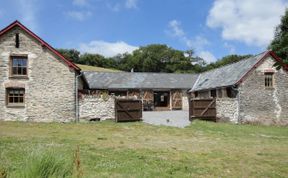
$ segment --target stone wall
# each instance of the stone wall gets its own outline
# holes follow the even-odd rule
[[[188,95],[186,90],[182,90],[182,110],[188,111],[189,109],[189,93]]]
[[[107,95],[96,95],[82,94],[79,100],[79,115],[81,120],[88,120],[94,119],[98,120],[98,119],[102,120],[111,119],[115,119],[115,99],[113,96]]]
[[[261,65],[252,72],[246,80],[241,84],[239,88],[240,100],[240,111],[239,118],[242,123],[259,123],[269,125],[273,124],[280,125],[288,125],[288,75],[287,71],[280,70],[276,70],[272,65],[276,62],[269,57],[261,64]],[[272,69],[275,71],[274,76],[274,88],[269,89],[265,88],[265,78],[264,71],[268,69],[270,70]]]
[[[238,123],[238,102],[237,98],[217,98],[216,101],[216,117],[221,121],[227,121],[235,123]]]
[[[70,121],[75,119],[75,71],[71,70],[66,64],[49,50],[44,47],[37,41],[28,34],[18,27],[16,27],[0,37],[0,119],[3,120],[39,121],[43,122],[58,121]],[[21,79],[11,78],[10,75],[10,57],[14,55],[24,55],[28,56],[28,78]],[[6,105],[6,88],[18,86],[20,85],[25,89],[25,107],[19,108],[8,108]],[[15,32],[19,33],[20,43],[20,48],[15,48]]]

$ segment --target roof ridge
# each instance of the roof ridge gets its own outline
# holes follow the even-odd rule
[[[165,75],[199,75],[199,73],[164,73],[158,72],[160,73],[154,72],[128,72],[124,71],[120,73],[133,74],[150,74]],[[116,73],[118,72],[113,72],[105,71],[101,72],[103,71],[83,71],[83,72],[98,73]]]

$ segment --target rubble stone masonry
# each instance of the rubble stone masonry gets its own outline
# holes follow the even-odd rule
[[[75,119],[75,71],[71,70],[68,66],[49,50],[44,47],[36,40],[28,34],[19,28],[16,27],[0,37],[0,120],[40,121],[45,122],[56,121],[60,122],[65,121],[71,121]],[[14,55],[24,55],[28,56],[28,77],[21,79],[13,78],[9,75],[11,71],[10,64],[10,58]],[[9,108],[6,104],[6,89],[12,87],[25,88],[25,106],[20,108]],[[20,48],[15,48],[15,33],[19,33]]]

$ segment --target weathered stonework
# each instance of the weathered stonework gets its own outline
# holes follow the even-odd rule
[[[281,125],[288,125],[288,75],[287,71],[282,70],[276,70],[272,65],[276,62],[269,57],[257,68],[252,72],[246,80],[241,84],[239,88],[240,100],[240,109],[239,118],[240,122],[245,123],[260,123],[268,125],[274,124]],[[271,68],[275,71],[274,74],[274,88],[269,89],[265,88],[264,83],[265,78],[264,71]]]
[[[81,120],[85,120],[100,119],[100,120],[115,119],[115,99],[113,96],[105,95],[95,95],[83,94],[80,99],[79,104],[80,108],[79,115],[80,113],[80,118]]]
[[[182,110],[188,111],[189,110],[189,106],[188,95],[186,91],[184,90],[182,90]]]
[[[49,50],[44,47],[36,40],[28,34],[18,27],[13,27],[15,28],[0,37],[0,115],[0,119],[3,120],[40,121],[38,122],[63,121],[70,121],[75,119],[75,71],[71,70],[65,63]],[[9,63],[11,55],[28,55],[28,79],[18,79],[9,77],[10,69]],[[6,87],[21,87],[25,88],[25,107],[21,108],[8,108],[6,105]],[[20,48],[15,48],[15,33],[19,32],[20,42]]]
[[[239,107],[237,98],[217,98],[216,101],[216,117],[221,121],[229,121],[234,123],[238,123],[238,117],[239,111],[238,113],[239,108],[237,107]]]

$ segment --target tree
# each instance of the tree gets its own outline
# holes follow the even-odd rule
[[[72,62],[77,63],[79,63],[80,57],[80,52],[74,49],[56,49],[66,58],[72,60]]]
[[[131,54],[125,54],[120,58],[119,63],[120,70],[129,71],[133,69],[138,72],[170,72],[168,73],[175,72],[186,72],[191,71],[193,67],[191,63],[190,58],[185,56],[183,51],[177,50],[162,44],[150,44],[152,45],[143,46],[136,50]]]
[[[79,60],[79,64],[83,64],[88,65],[102,67],[110,68],[114,68],[116,65],[116,61],[112,58],[106,58],[103,56],[99,54],[92,54],[86,53],[82,55],[81,55]]]
[[[285,14],[281,19],[281,23],[276,27],[275,34],[274,38],[268,48],[274,51],[278,57],[279,56],[284,62],[284,63],[288,64],[288,11],[286,8]],[[279,64],[275,64],[278,65],[279,67]]]
[[[225,56],[219,60],[213,63],[211,63],[204,67],[204,71],[210,70],[216,68],[222,67],[222,66],[237,62],[244,59],[251,57],[253,55],[227,55],[229,56]]]

